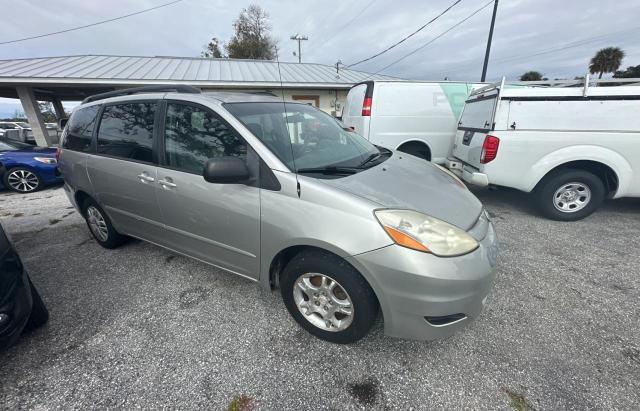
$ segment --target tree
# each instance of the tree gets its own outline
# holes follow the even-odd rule
[[[51,102],[38,102],[39,107],[40,111],[42,114],[44,122],[50,122],[48,123],[57,122],[57,118],[54,111],[53,106]]]
[[[206,47],[204,51],[201,53],[201,57],[210,58],[221,58],[225,57],[221,50],[221,44],[218,38],[213,37]]]
[[[625,70],[619,71],[615,71],[614,75],[612,76],[615,78],[640,78],[640,65],[636,65],[638,66],[630,66]]]
[[[229,58],[248,59],[265,59],[269,60],[274,58],[276,44],[270,35],[271,26],[269,22],[269,16],[260,6],[251,4],[249,7],[242,10],[238,18],[233,25],[235,33],[228,43],[225,47]]]
[[[528,71],[521,75],[520,80],[521,81],[539,81],[543,80],[543,74],[537,71]]]
[[[599,73],[598,79],[601,79],[603,74],[606,73],[615,72],[620,66],[625,54],[624,51],[617,47],[607,47],[598,51],[590,61],[589,69],[591,74]]]

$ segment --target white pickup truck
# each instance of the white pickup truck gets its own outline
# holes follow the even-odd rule
[[[614,87],[590,86],[588,76],[583,85],[576,87],[505,87],[504,81],[475,90],[466,102],[459,122],[451,157],[447,161],[448,168],[469,183],[482,186],[493,185],[510,187],[526,192],[531,192],[542,213],[549,218],[565,221],[578,220],[587,216],[597,209],[605,198],[640,197],[640,87],[636,85],[619,85]],[[639,79],[629,80],[638,83]]]

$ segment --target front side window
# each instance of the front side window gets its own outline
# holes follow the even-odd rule
[[[90,149],[93,131],[99,106],[93,106],[76,110],[69,120],[63,141],[62,147],[71,150],[84,152],[88,152]]]
[[[384,156],[378,148],[362,137],[355,133],[347,131],[332,117],[321,111],[305,104],[291,103],[259,102],[257,103],[228,103],[223,106],[240,121],[292,170],[302,171],[308,169],[331,168],[352,168],[354,173],[361,170],[365,163],[369,166],[377,164],[367,160]]]
[[[209,110],[195,106],[175,103],[168,103],[165,124],[165,162],[167,166],[179,170],[198,174],[202,174],[205,162],[210,158],[229,156],[239,157],[245,159],[247,155],[247,144],[236,132],[225,124],[219,117]]]
[[[98,133],[98,140],[97,153],[106,155],[145,162],[153,162],[152,152],[154,120],[157,107],[156,103],[143,102],[145,103],[129,103],[106,106],[101,117]]]

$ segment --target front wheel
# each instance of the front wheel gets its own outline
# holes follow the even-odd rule
[[[40,295],[29,278],[29,283],[31,291],[32,301],[32,310],[26,325],[25,326],[24,331],[28,332],[42,326],[48,321],[49,317],[49,312]]]
[[[33,171],[27,168],[17,167],[8,170],[4,176],[4,181],[5,187],[13,191],[21,193],[31,193],[40,190],[43,186],[41,178]]]
[[[289,312],[302,328],[319,338],[334,343],[346,344],[355,342],[365,336],[375,321],[378,311],[378,304],[375,294],[364,278],[350,265],[342,259],[332,254],[314,250],[301,252],[288,263],[281,276],[281,291],[284,302]]]
[[[585,170],[569,169],[562,169],[551,173],[542,180],[534,192],[539,207],[543,215],[551,219],[561,221],[575,221],[586,217],[595,211],[604,200],[606,193],[603,181],[597,176]]]

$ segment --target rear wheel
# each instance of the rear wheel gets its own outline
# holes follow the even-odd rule
[[[431,162],[431,153],[429,148],[426,144],[418,142],[411,142],[401,145],[397,150]]]
[[[582,219],[594,212],[604,200],[606,194],[605,185],[599,177],[588,171],[575,169],[562,169],[551,173],[542,180],[534,192],[539,208],[544,216],[554,220],[565,221],[574,221]]]
[[[93,200],[89,198],[84,201],[83,208],[83,214],[90,230],[96,241],[102,246],[109,249],[115,248],[122,244],[126,241],[126,237],[118,233],[115,229],[109,218],[102,208]]]
[[[330,342],[344,344],[356,342],[367,334],[375,320],[378,312],[378,304],[375,294],[364,278],[350,265],[342,259],[332,254],[315,250],[301,252],[288,263],[281,276],[281,291],[284,302],[289,312],[303,329],[320,338]]]
[[[5,187],[13,191],[21,193],[28,193],[40,190],[44,186],[39,176],[33,171],[27,168],[17,167],[8,170],[4,176],[4,181]]]

